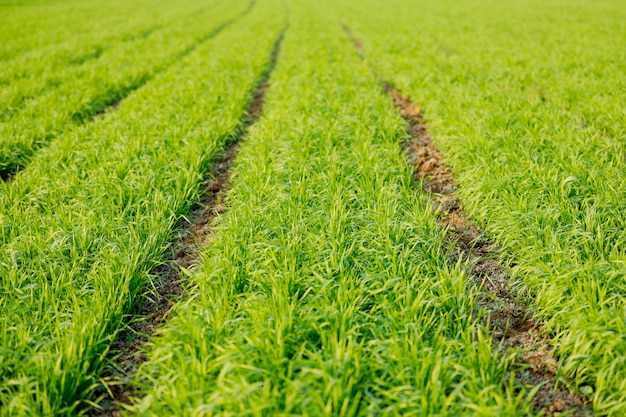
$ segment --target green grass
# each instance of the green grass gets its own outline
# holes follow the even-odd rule
[[[215,233],[185,284],[188,295],[147,348],[148,359],[133,382],[140,388],[132,411],[138,415],[215,416],[265,415],[352,416],[529,416],[533,387],[518,387],[511,377],[512,359],[495,353],[465,264],[451,261],[446,251],[446,231],[437,227],[429,197],[420,191],[400,150],[406,127],[381,85],[379,75],[413,99],[423,110],[434,139],[455,174],[464,208],[497,244],[534,313],[554,340],[561,373],[591,398],[596,415],[626,415],[626,143],[626,48],[626,7],[618,0],[437,1],[187,0],[182,2],[0,1],[0,170],[3,175],[24,168],[10,183],[0,183],[0,416],[73,415],[90,412],[111,344],[149,292],[177,222],[197,202],[202,179],[216,158],[240,131],[255,87],[268,68],[271,51],[285,24],[289,23],[268,91],[264,113],[244,141],[233,169],[227,212],[215,220]],[[363,61],[341,27],[346,24],[363,44]],[[98,114],[122,97],[119,109]]]
[[[105,10],[93,10],[93,4],[89,9],[100,16],[80,16],[92,24],[90,31],[71,26],[74,35],[63,41],[35,49],[3,62],[0,72],[0,120],[5,120],[13,115],[26,101],[63,84],[85,76],[84,71],[104,54],[109,55],[109,59],[113,58],[112,51],[125,51],[128,55],[128,45],[141,45],[143,39],[166,28],[178,25],[180,20],[192,16],[198,19],[198,15],[215,4],[190,0],[190,4],[172,4],[168,2],[159,3],[159,7],[144,7],[139,10],[125,10],[118,5],[113,6],[120,13],[125,13],[126,17],[120,22],[112,20]],[[52,32],[63,23],[59,15],[45,15],[37,19],[25,12],[22,6],[21,13],[11,22],[23,29],[26,16],[38,23],[38,30],[31,32],[45,39],[53,38]],[[19,38],[14,34],[3,34],[2,38],[13,39],[8,45],[19,43]],[[107,57],[99,63],[100,70],[107,65]],[[43,17],[58,23],[52,26]],[[24,42],[32,45],[32,41],[27,38]]]
[[[621,415],[626,413],[626,281],[626,209],[626,172],[624,72],[626,68],[626,9],[623,3],[611,0],[594,2],[548,0],[517,2],[418,2],[408,9],[405,1],[353,5],[349,0],[335,10],[363,42],[368,62],[380,73],[423,107],[437,143],[456,174],[464,206],[502,248],[502,258],[514,264],[513,271],[523,283],[532,311],[546,323],[547,330],[555,336],[563,371],[592,396],[595,411],[600,415]]]
[[[177,220],[197,199],[199,185],[208,164],[238,131],[253,89],[264,70],[283,22],[280,6],[271,1],[260,1],[253,16],[246,17],[211,41],[201,46],[163,75],[156,78],[125,101],[118,110],[88,125],[65,133],[48,148],[41,151],[14,182],[5,186],[0,195],[0,218],[4,244],[0,251],[1,298],[0,303],[0,416],[74,415],[91,400],[109,345],[150,284],[150,270],[158,264]]]
[[[0,125],[0,174],[13,174],[28,164],[33,154],[70,126],[87,122],[110,105],[118,101],[187,54],[240,16],[246,11],[252,2],[251,0],[239,0],[219,4],[201,13],[188,14],[149,34],[112,47],[82,65],[66,65],[61,69],[45,69],[36,80],[26,78],[12,83],[5,101],[7,112]],[[23,89],[22,83],[30,87]],[[16,67],[23,68],[23,62]],[[41,65],[45,67],[45,59]]]
[[[471,415],[529,415],[524,392],[515,397],[506,373],[508,362],[492,354],[491,341],[477,325],[475,293],[467,284],[460,265],[452,264],[443,250],[443,236],[437,228],[427,198],[417,193],[410,170],[399,149],[405,131],[402,119],[367,66],[362,64],[339,24],[311,2],[290,2],[290,27],[285,36],[276,70],[272,73],[265,112],[243,144],[234,167],[234,184],[228,198],[229,211],[219,219],[219,226],[203,256],[202,268],[191,276],[191,299],[176,308],[175,317],[161,332],[139,377],[146,391],[133,412],[142,415],[210,416],[278,415],[341,416],[372,415],[434,416]]]
[[[0,72],[4,73],[16,58],[28,60],[30,69],[41,59],[49,60],[52,56],[71,61],[95,46],[104,46],[121,39],[134,36],[168,21],[180,13],[184,14],[200,4],[198,0],[170,1],[163,1],[156,4],[148,0],[138,0],[131,2],[116,0],[108,1],[104,3],[91,0],[32,1],[28,0],[2,0],[0,4],[1,23],[0,28],[0,61],[3,65]]]

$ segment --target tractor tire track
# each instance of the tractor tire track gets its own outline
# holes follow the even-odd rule
[[[175,238],[169,245],[165,262],[154,270],[153,274],[156,278],[151,298],[147,298],[141,306],[140,319],[132,322],[118,334],[108,356],[110,363],[102,378],[103,384],[98,393],[100,403],[98,407],[91,410],[89,415],[119,417],[124,406],[131,404],[135,389],[131,384],[138,367],[147,360],[144,350],[155,331],[165,322],[173,305],[184,297],[185,291],[183,284],[184,277],[188,270],[198,265],[202,249],[210,243],[214,230],[214,220],[226,211],[226,202],[230,184],[231,168],[236,158],[241,141],[245,139],[250,128],[262,115],[265,95],[269,86],[269,78],[276,64],[286,26],[275,43],[267,66],[255,88],[240,130],[232,142],[209,170],[201,187],[203,191],[200,200],[188,216],[181,219],[175,233]]]
[[[546,416],[555,416],[563,414],[580,417],[592,415],[591,404],[588,399],[568,390],[564,385],[558,372],[558,363],[549,339],[545,335],[541,324],[525,306],[523,295],[516,290],[514,281],[503,265],[498,260],[498,247],[486,237],[482,230],[467,217],[460,202],[453,174],[445,164],[442,155],[434,145],[421,109],[392,85],[377,75],[385,91],[406,122],[409,138],[401,145],[408,161],[414,169],[414,178],[435,203],[438,226],[445,231],[449,254],[452,259],[467,262],[470,266],[468,274],[472,282],[479,290],[479,307],[487,312],[483,324],[488,327],[493,338],[493,347],[495,354],[502,355],[512,351],[516,352],[516,363],[512,369],[517,385],[530,388],[538,386],[538,390],[531,400],[531,406],[534,412]],[[362,44],[345,25],[344,30],[354,45],[360,57],[364,58]]]

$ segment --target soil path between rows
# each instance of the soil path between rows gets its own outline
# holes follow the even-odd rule
[[[529,387],[540,387],[531,401],[533,411],[548,416],[566,415],[579,417],[592,415],[590,400],[567,390],[558,372],[558,365],[550,340],[546,337],[541,325],[526,308],[524,297],[516,290],[513,280],[507,270],[499,261],[498,247],[486,237],[482,230],[468,218],[464,212],[457,193],[457,188],[452,172],[445,164],[442,155],[434,145],[421,109],[392,85],[377,74],[387,94],[406,122],[408,138],[403,144],[403,150],[414,171],[414,177],[435,203],[438,224],[441,229],[445,230],[449,256],[454,260],[462,260],[471,266],[468,274],[473,284],[480,289],[478,306],[487,312],[483,324],[491,330],[494,353],[501,357],[512,351],[516,353],[516,363],[512,370],[517,384]],[[354,35],[348,27],[344,26],[344,30],[354,45],[360,57],[364,57],[362,44]]]
[[[269,63],[255,89],[242,126],[239,133],[233,142],[211,167],[202,186],[203,193],[199,202],[189,215],[180,220],[174,239],[169,245],[165,262],[154,270],[155,281],[153,291],[143,304],[137,320],[130,323],[126,329],[122,330],[111,347],[110,364],[103,377],[107,384],[98,393],[101,397],[98,408],[92,409],[89,415],[121,417],[123,407],[132,403],[131,397],[136,393],[131,383],[139,366],[147,360],[144,351],[154,332],[164,324],[173,305],[184,297],[185,293],[183,283],[186,272],[198,264],[202,250],[209,244],[214,231],[214,219],[226,211],[226,200],[230,185],[231,168],[236,158],[241,141],[247,136],[249,129],[260,117],[263,111],[264,98],[269,86],[269,78],[275,66],[286,27],[275,42]]]

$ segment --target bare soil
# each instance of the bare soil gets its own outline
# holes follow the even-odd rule
[[[344,31],[353,44],[357,52],[362,59],[363,57],[363,48],[362,44],[358,38],[356,38],[356,37],[350,28],[344,25],[342,27]]]
[[[153,273],[156,278],[153,290],[141,305],[141,310],[137,315],[139,319],[131,323],[119,335],[111,347],[110,364],[104,374],[103,380],[107,381],[106,388],[102,388],[98,394],[103,398],[99,405],[101,409],[94,409],[89,415],[120,417],[122,404],[130,404],[134,389],[130,384],[139,365],[146,361],[143,347],[149,341],[153,334],[166,320],[173,305],[184,297],[185,291],[183,287],[184,271],[191,269],[198,264],[201,250],[210,243],[215,218],[225,211],[225,201],[229,187],[230,169],[235,159],[239,144],[234,142],[226,151],[224,156],[212,169],[208,179],[202,184],[204,192],[199,203],[188,216],[179,222],[175,240],[171,242],[166,253],[170,254],[163,264],[156,268]]]

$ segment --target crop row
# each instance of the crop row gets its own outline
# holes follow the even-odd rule
[[[37,95],[47,89],[53,88],[76,77],[72,71],[78,71],[83,64],[97,60],[104,53],[112,49],[123,48],[124,44],[136,42],[188,15],[198,15],[201,11],[199,7],[174,7],[166,2],[161,13],[167,13],[166,21],[158,17],[158,7],[145,7],[146,15],[133,11],[130,18],[123,22],[112,22],[102,17],[98,19],[90,18],[94,26],[82,36],[77,33],[62,42],[51,44],[45,47],[38,48],[3,62],[0,72],[0,116],[3,121],[17,110],[24,101]],[[50,35],[50,24],[44,20],[36,22],[43,27],[34,33]],[[55,14],[47,17],[57,23],[60,19]],[[10,45],[20,41],[13,39]],[[79,30],[70,26],[75,31]]]
[[[50,70],[45,69],[35,80],[28,78],[16,81],[3,91],[5,117],[0,122],[0,173],[13,174],[28,163],[34,152],[73,124],[85,122],[145,83],[152,77],[193,50],[196,45],[216,33],[246,10],[251,1],[239,0],[234,2],[223,3],[202,13],[186,15],[147,35],[117,44],[106,50],[95,59],[90,60],[81,65],[68,65]],[[45,59],[41,65],[45,67]]]
[[[66,62],[76,60],[93,49],[151,29],[167,21],[172,17],[199,7],[198,0],[189,0],[173,2],[166,1],[155,4],[147,0],[128,2],[116,0],[98,4],[78,0],[42,2],[25,0],[19,2],[3,1],[0,5],[2,20],[0,27],[0,38],[8,41],[0,43],[0,61],[4,66],[17,58],[27,58],[31,63],[43,58],[49,60],[51,56]]]
[[[336,2],[327,6],[352,28],[363,43],[364,53],[379,74],[421,103],[436,141],[457,176],[463,205],[502,249],[501,257],[510,262],[531,310],[543,321],[545,331],[553,335],[563,373],[573,378],[574,386],[590,397],[599,415],[623,415],[626,411],[626,167],[624,71],[626,59],[624,23],[626,9],[618,2],[574,3],[564,14],[558,1],[532,1],[519,8],[508,2],[420,2],[419,6],[407,8],[404,0],[385,2],[384,8],[377,2]]]
[[[210,245],[201,249],[200,267],[187,272],[187,297],[154,339],[135,378],[132,411],[140,415],[535,415],[531,399],[540,387],[516,381],[515,354],[494,345],[479,291],[468,276],[471,264],[449,257],[451,234],[436,225],[437,209],[416,183],[400,148],[407,135],[405,123],[383,88],[382,78],[421,105],[435,141],[455,175],[464,210],[486,230],[518,284],[513,288],[552,339],[566,387],[588,396],[597,415],[626,414],[626,219],[624,54],[626,10],[617,1],[571,2],[564,14],[560,0],[496,1],[318,0],[186,1],[178,9],[168,2],[145,9],[130,26],[114,15],[117,0],[105,7],[96,29],[88,30],[83,21],[97,12],[72,1],[46,5],[0,6],[15,18],[0,35],[16,34],[20,21],[45,23],[45,10],[68,27],[35,31],[0,50],[3,66],[0,85],[0,170],[3,176],[24,168],[11,182],[0,186],[0,416],[75,415],[95,406],[113,341],[137,312],[153,283],[177,222],[198,200],[200,183],[217,156],[241,133],[256,84],[267,75],[272,50],[289,20],[277,64],[270,78],[263,115],[247,134],[234,165],[226,213],[218,217]],[[362,60],[344,28],[361,42]],[[26,62],[33,67],[29,76],[19,70]]]
[[[529,413],[526,389],[516,395],[507,374],[508,360],[492,353],[492,340],[476,325],[479,317],[475,290],[468,284],[461,265],[450,261],[426,196],[416,191],[410,168],[399,148],[406,134],[404,123],[372,71],[360,60],[338,22],[314,1],[289,1],[290,22],[266,98],[265,111],[243,143],[233,169],[234,182],[228,198],[229,206],[202,257],[201,268],[190,277],[194,296],[176,308],[174,317],[159,334],[137,381],[144,391],[133,411],[139,415],[429,415],[523,415]]]
[[[260,1],[254,14],[246,16],[212,40],[200,46],[165,73],[157,77],[123,102],[117,111],[104,116],[87,125],[66,131],[35,157],[30,165],[10,184],[6,184],[0,196],[0,218],[3,244],[0,250],[1,299],[0,304],[0,414],[8,416],[31,415],[75,415],[91,400],[110,345],[129,313],[133,312],[152,280],[151,269],[158,264],[177,219],[197,200],[198,188],[207,165],[237,133],[255,85],[263,72],[283,23],[280,5],[269,1]]]

